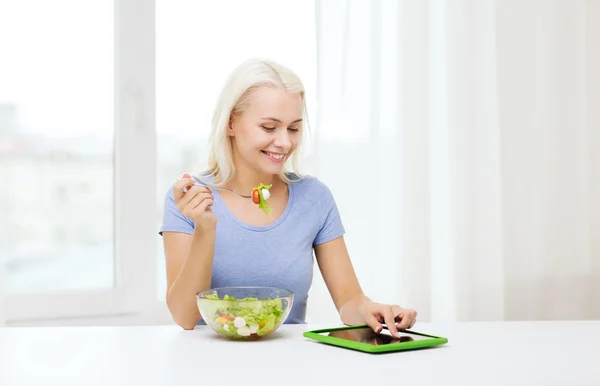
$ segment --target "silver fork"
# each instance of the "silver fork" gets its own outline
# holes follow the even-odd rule
[[[233,193],[243,198],[247,198],[250,199],[253,197],[248,195],[243,195],[233,190],[226,188],[222,187],[210,186],[207,184],[202,184],[197,181],[198,179],[194,177],[191,177],[196,180],[194,184],[194,185],[199,186],[204,186],[210,189],[215,189],[228,191]],[[184,188],[183,192],[187,192],[187,188]],[[177,178],[177,182],[181,180],[181,178]]]

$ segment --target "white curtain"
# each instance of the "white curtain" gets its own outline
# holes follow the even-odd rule
[[[346,240],[363,289],[373,299],[417,309],[421,321],[539,320],[600,318],[600,70],[600,1],[590,0],[439,0],[339,1],[317,1],[318,75],[318,110],[313,132],[317,176],[330,186],[337,200],[347,232]],[[334,320],[338,319],[320,274],[316,273],[309,308],[308,321]]]

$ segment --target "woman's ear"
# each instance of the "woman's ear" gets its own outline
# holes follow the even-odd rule
[[[228,124],[227,133],[228,136],[235,136],[234,126],[234,122],[233,119],[230,119]]]

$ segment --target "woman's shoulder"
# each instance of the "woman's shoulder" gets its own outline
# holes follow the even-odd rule
[[[331,192],[328,186],[321,180],[318,177],[310,175],[304,175],[302,176],[294,175],[289,179],[295,182],[292,182],[295,192],[307,199],[313,198],[316,200],[320,200],[326,197],[331,196]]]

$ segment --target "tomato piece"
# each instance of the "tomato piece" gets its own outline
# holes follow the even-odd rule
[[[258,204],[260,203],[260,198],[259,193],[257,189],[254,189],[252,193],[252,199],[253,203]]]

